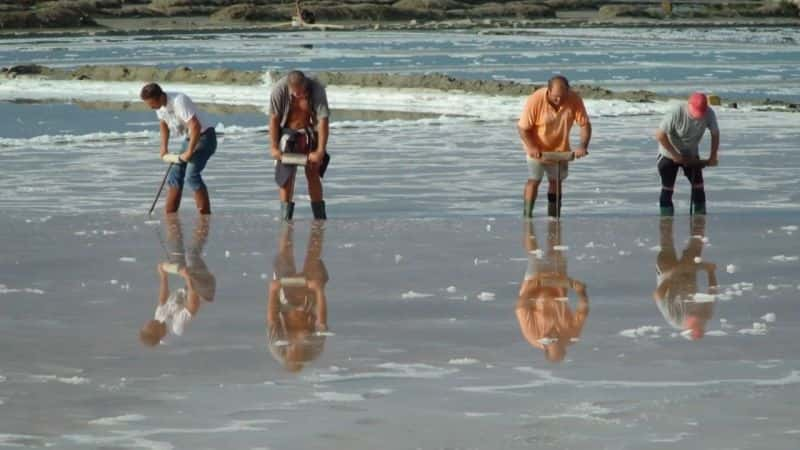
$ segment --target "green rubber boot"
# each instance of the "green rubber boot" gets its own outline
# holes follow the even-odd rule
[[[281,219],[285,221],[290,221],[293,217],[294,208],[295,204],[294,202],[281,202]]]
[[[318,202],[311,202],[311,206],[313,214],[315,220],[327,220],[325,205],[325,201],[320,201]]]
[[[660,209],[660,213],[661,217],[670,217],[674,216],[674,207],[672,206],[661,206]]]

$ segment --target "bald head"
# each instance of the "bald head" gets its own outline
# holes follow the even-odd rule
[[[567,96],[570,88],[567,78],[561,75],[556,75],[549,79],[547,91],[549,102],[557,107],[561,105]]]

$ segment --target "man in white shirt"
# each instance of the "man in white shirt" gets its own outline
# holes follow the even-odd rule
[[[217,145],[216,134],[208,119],[199,110],[189,97],[180,92],[165,92],[157,83],[149,83],[142,88],[140,97],[150,108],[155,110],[160,122],[161,145],[160,150],[161,159],[172,164],[168,177],[168,190],[166,204],[166,213],[173,213],[178,211],[185,179],[193,193],[199,214],[210,214],[210,201],[207,188],[201,177],[201,173],[210,157],[215,153]],[[171,133],[186,137],[180,154],[169,154],[168,149],[169,137]]]

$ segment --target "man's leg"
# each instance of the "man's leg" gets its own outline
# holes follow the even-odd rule
[[[524,203],[523,210],[523,218],[532,218],[535,203],[538,193],[538,189],[544,174],[544,170],[541,164],[537,161],[529,158],[527,162],[529,170],[529,175],[524,190],[523,199]]]
[[[281,204],[281,218],[287,221],[292,219],[295,205],[293,201],[292,202],[296,173],[291,175],[287,182],[282,186],[279,187],[279,196]]]
[[[672,199],[674,190],[675,183],[679,166],[670,159],[666,157],[660,156],[657,165],[662,184],[661,192],[659,202],[661,216],[674,216],[674,207]]]
[[[323,199],[323,188],[320,173],[320,164],[309,164],[305,169],[308,184],[308,188],[314,219],[321,220],[326,220],[327,218],[325,208],[325,203]]]
[[[181,200],[183,187],[186,174],[186,164],[182,163],[173,164],[168,174],[167,183],[168,187],[165,208],[165,212],[168,214],[176,213],[179,208]]]
[[[547,166],[548,184],[548,216],[555,218],[561,217],[560,216],[563,193],[563,181],[567,176],[567,172],[568,170],[566,164],[558,163]]]
[[[696,167],[691,168],[685,168],[684,173],[691,183],[691,198],[693,215],[706,215],[706,197],[705,195],[702,168]]]
[[[196,205],[198,212],[203,215],[207,215],[211,213],[210,204],[210,200],[206,184],[204,182],[201,174],[210,158],[216,150],[216,136],[213,130],[209,130],[206,134],[201,136],[197,148],[190,161],[186,166],[186,177],[187,183],[193,192]]]

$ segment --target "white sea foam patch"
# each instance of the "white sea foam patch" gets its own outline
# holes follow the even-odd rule
[[[142,421],[146,419],[146,417],[142,415],[136,414],[127,414],[114,417],[107,417],[95,419],[88,422],[90,425],[111,426],[123,425],[129,423]]]
[[[401,298],[404,299],[415,299],[433,297],[433,294],[424,293],[416,292],[412,290],[409,291],[401,294]]]
[[[375,367],[379,370],[373,371],[358,372],[348,373],[343,370],[338,370],[334,373],[322,373],[307,377],[310,381],[321,382],[342,382],[358,380],[392,378],[403,379],[433,379],[442,378],[460,371],[454,368],[442,368],[426,364],[418,363],[405,364],[397,363],[384,363]]]
[[[112,143],[147,142],[157,142],[160,133],[155,125],[152,130],[117,132],[98,132],[83,134],[74,134],[40,135],[28,138],[0,138],[0,151],[4,148],[11,148],[15,147],[50,148],[54,145],[77,144],[88,147],[99,146],[104,147]],[[261,133],[266,134],[266,129],[262,127],[248,127],[232,125],[217,124],[220,134],[228,138],[242,138]]]
[[[782,377],[771,379],[746,378],[716,379],[697,381],[647,381],[625,380],[581,380],[571,379],[555,376],[551,371],[529,367],[516,368],[520,372],[536,376],[534,380],[524,384],[502,385],[465,386],[454,388],[458,391],[480,393],[492,393],[510,391],[522,391],[555,385],[567,385],[582,388],[643,388],[647,389],[658,388],[689,388],[724,385],[777,386],[786,386],[800,384],[800,370],[795,370]]]
[[[323,401],[330,402],[356,402],[364,400],[364,396],[360,394],[349,393],[329,392],[317,392],[313,395]]]
[[[55,144],[90,144],[107,145],[111,142],[119,142],[136,141],[154,139],[159,136],[158,131],[137,131],[135,132],[99,132],[80,135],[61,134],[57,135],[41,135],[29,138],[0,138],[0,146],[4,147],[39,146],[51,146]]]
[[[419,112],[453,115],[453,105],[459,105],[458,114],[487,119],[513,119],[518,117],[525,100],[525,96],[503,96],[408,88],[368,88],[352,86],[328,86],[327,91],[329,103],[341,109]],[[49,80],[21,77],[13,79],[0,79],[0,100],[16,100],[21,98],[34,100],[139,101],[138,95],[143,82],[109,82],[86,80]],[[271,84],[265,81],[263,84],[246,86],[234,85],[174,83],[170,85],[170,89],[186,93],[196,102],[221,104],[267,106]],[[590,116],[622,116],[665,113],[671,106],[671,102],[636,103],[617,100],[586,100],[585,103]]]
[[[610,409],[590,402],[583,402],[578,404],[569,406],[564,412],[544,415],[540,415],[539,418],[545,420],[577,419],[595,422],[620,424],[620,420],[609,418],[615,412]]]
[[[45,291],[35,288],[10,288],[3,284],[0,284],[0,295],[6,294],[17,293],[27,293],[32,294],[41,295],[45,294]]]
[[[450,359],[448,363],[452,365],[471,365],[478,364],[480,361],[474,358],[471,358],[468,357],[464,358],[460,358]]]

